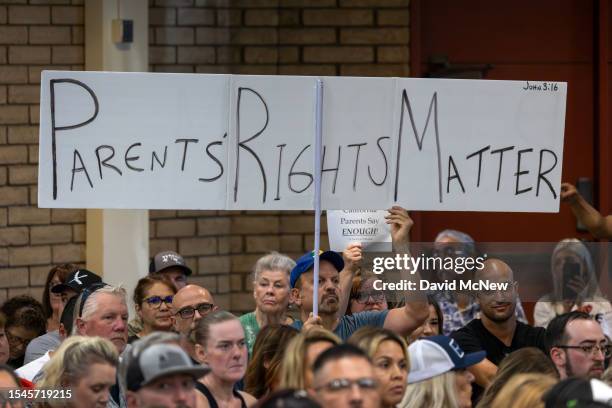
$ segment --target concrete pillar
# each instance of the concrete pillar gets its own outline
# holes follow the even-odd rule
[[[131,71],[144,72],[148,71],[148,0],[85,0],[85,47],[86,71]],[[148,210],[101,210],[87,210],[86,256],[88,269],[101,274],[106,282],[113,284],[123,284],[130,295],[133,291],[137,280],[148,273],[148,241],[149,237]],[[133,42],[128,44],[114,44],[112,34],[112,21],[119,18],[133,20]]]

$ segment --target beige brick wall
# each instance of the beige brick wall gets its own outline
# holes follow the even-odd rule
[[[408,75],[409,49],[408,0],[150,0],[150,66],[152,71],[253,74],[403,76]],[[0,0],[0,302],[14,294],[29,293],[39,296],[47,273],[52,264],[62,262],[85,263],[85,211],[37,209],[38,113],[40,73],[42,69],[83,70],[84,58],[83,0]],[[155,211],[150,212],[150,245],[152,253],[165,249],[181,251],[196,274],[191,280],[211,289],[222,306],[240,312],[253,308],[249,273],[256,258],[273,249],[297,257],[313,245],[314,220],[310,212]],[[327,244],[325,231],[321,240]]]
[[[0,2],[0,303],[9,296],[24,293],[30,293],[40,298],[46,276],[52,264],[63,262],[85,263],[85,212],[81,210],[53,210],[37,208],[39,88],[41,69],[69,69],[82,70],[84,62],[83,0],[12,0]]]
[[[150,65],[152,71],[163,72],[312,75],[393,76],[407,76],[409,64],[409,0],[151,0],[150,5]],[[295,258],[313,247],[314,217],[308,212],[154,211],[150,211],[150,243],[151,253],[168,248],[182,253],[190,266],[197,274],[192,280],[212,290],[220,304],[237,312],[251,310],[253,304],[249,273],[258,257],[271,250],[281,251]],[[327,245],[326,225],[324,220],[322,242]]]

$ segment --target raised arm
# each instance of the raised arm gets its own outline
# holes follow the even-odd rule
[[[385,320],[384,327],[393,331],[403,336],[407,336],[424,323],[428,316],[429,312],[428,304],[424,294],[416,293],[405,291],[404,294],[405,306],[390,310]],[[389,214],[386,216],[387,222],[390,226],[394,253],[406,254],[410,255],[409,246],[410,241],[409,234],[413,225],[413,221],[408,214],[407,210],[399,206],[395,206],[388,210]],[[419,272],[415,271],[400,270],[400,274],[402,279],[410,280],[418,283],[420,279]]]
[[[362,258],[362,248],[361,243],[350,243],[342,253],[345,264],[344,269],[339,273],[340,285],[340,297],[339,302],[338,317],[342,317],[346,312],[350,297],[354,276],[360,267]]]
[[[575,187],[569,183],[562,183],[561,188],[561,201],[568,203],[573,213],[580,222],[585,225],[591,234],[600,239],[607,239],[612,238],[612,215],[604,216],[594,208],[580,195]]]

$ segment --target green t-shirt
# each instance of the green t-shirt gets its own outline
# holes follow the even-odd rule
[[[252,354],[253,348],[258,332],[259,334],[260,328],[256,319],[255,313],[254,311],[243,315],[239,318],[240,322],[243,327],[245,334],[245,340],[247,345],[249,356],[253,355]]]

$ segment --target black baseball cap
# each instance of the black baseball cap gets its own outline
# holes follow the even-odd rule
[[[102,278],[96,274],[86,269],[78,269],[67,277],[66,281],[53,287],[51,290],[54,293],[61,293],[68,289],[75,290],[78,294],[84,289],[92,285],[93,284],[102,282]]]
[[[162,272],[167,269],[171,267],[177,267],[183,270],[186,276],[192,275],[192,270],[187,266],[185,261],[183,257],[179,254],[173,251],[162,251],[155,255],[152,259],[149,268],[149,273],[157,273]]]

